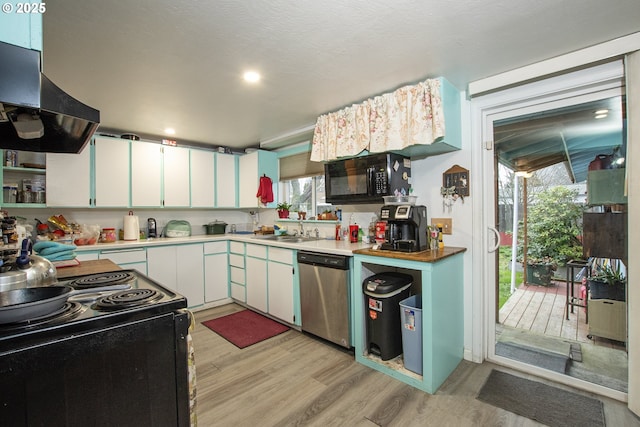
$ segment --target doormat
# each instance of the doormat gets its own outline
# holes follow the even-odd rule
[[[570,361],[569,355],[564,355],[539,348],[531,347],[514,342],[500,341],[496,343],[495,349],[496,355],[503,356],[515,360],[534,365],[546,369],[555,371],[564,374],[567,372]]]
[[[235,313],[203,322],[202,324],[218,334],[231,343],[242,349],[287,331],[288,327],[250,310],[244,310]]]
[[[477,399],[506,410],[553,427],[574,426],[586,426],[601,427],[605,426],[605,420],[602,401],[538,382],[529,380],[498,371],[493,369],[480,392]]]

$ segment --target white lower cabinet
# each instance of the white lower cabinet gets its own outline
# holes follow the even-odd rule
[[[293,264],[295,257],[295,251],[281,248],[269,247],[269,253],[268,272],[267,276],[268,286],[268,291],[269,313],[270,314],[289,323],[296,324],[295,311],[294,291],[295,287],[295,272]]]
[[[230,294],[232,298],[242,303],[246,303],[245,278],[245,254],[244,243],[231,241],[229,244],[229,257],[230,287]]]
[[[229,297],[228,286],[229,279],[228,266],[228,246],[227,241],[222,241],[218,242],[210,242],[204,244],[204,258],[205,280],[205,303],[221,300]]]
[[[267,263],[266,259],[267,253],[267,247],[262,245],[246,244],[246,251],[245,265],[246,271],[246,303],[251,306],[265,313],[268,311],[267,290]]]
[[[186,297],[190,308],[204,304],[204,267],[203,244],[189,244],[187,245],[151,247],[147,248],[147,261],[148,275],[154,280]]]
[[[256,309],[292,324],[296,324],[295,307],[294,293],[295,285],[295,274],[294,267],[295,251],[276,247],[254,244],[246,244],[246,253],[244,257],[245,268],[242,272],[244,273],[246,293],[246,304]],[[232,276],[231,285],[235,284]],[[229,264],[233,265],[231,259]],[[239,258],[236,263],[240,262]]]
[[[123,269],[132,269],[146,275],[147,273],[147,257],[145,248],[134,248],[136,249],[116,250],[105,250],[100,252],[97,259],[109,259]]]

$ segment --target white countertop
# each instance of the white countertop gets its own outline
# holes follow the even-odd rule
[[[93,245],[78,246],[76,252],[110,250],[122,250],[153,246],[172,245],[176,244],[199,243],[213,242],[222,240],[226,240],[267,245],[292,249],[352,256],[354,250],[370,248],[374,245],[360,242],[356,243],[351,243],[347,241],[340,241],[323,239],[297,243],[269,240],[267,236],[248,234],[226,234],[222,235],[197,235],[189,237],[165,238],[152,238],[144,240],[134,241],[125,241],[119,240],[113,243],[100,243]]]

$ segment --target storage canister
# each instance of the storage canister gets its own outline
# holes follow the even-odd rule
[[[17,189],[18,185],[13,183],[9,183],[11,184],[4,184],[3,189],[3,199],[4,203],[16,203],[17,201]]]
[[[116,241],[116,237],[115,228],[103,228],[101,234],[101,242],[106,243],[112,243]]]

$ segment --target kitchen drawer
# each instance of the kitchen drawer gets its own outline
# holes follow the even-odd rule
[[[295,256],[295,250],[284,249],[275,247],[269,247],[269,261],[272,261],[286,264],[293,265],[293,261]]]
[[[245,287],[243,286],[232,283],[231,286],[231,297],[236,300],[243,302],[243,303],[246,302],[245,289]]]
[[[231,266],[233,267],[230,267],[230,274],[231,282],[242,285],[246,284],[245,283],[245,273],[244,269],[235,267]]]
[[[138,249],[106,251],[102,251],[99,256],[99,259],[109,259],[117,264],[140,263],[146,263],[146,251],[143,247]]]
[[[209,242],[204,244],[204,253],[205,255],[210,254],[214,254],[227,252],[227,241],[219,241],[217,242]]]
[[[231,241],[229,244],[229,250],[230,252],[244,255],[245,253],[245,244],[241,242],[237,242]]]
[[[229,265],[232,266],[244,269],[245,264],[244,263],[244,256],[242,255],[235,254],[231,253],[230,255],[229,253]]]
[[[246,247],[246,255],[249,256],[257,258],[266,259],[267,255],[267,246],[263,245],[247,244]]]
[[[77,252],[76,259],[81,262],[83,261],[98,260],[99,258],[99,252]]]

